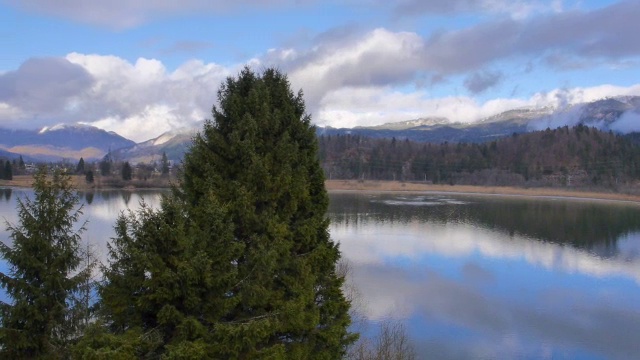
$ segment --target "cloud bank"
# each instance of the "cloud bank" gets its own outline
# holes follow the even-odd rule
[[[640,1],[622,1],[589,11],[573,8],[565,9],[560,1],[541,1],[465,0],[422,2],[407,0],[391,7],[397,16],[409,17],[427,14],[472,13],[494,14],[462,28],[440,30],[424,34],[381,27],[368,30],[358,26],[335,27],[319,34],[303,45],[276,47],[232,65],[194,59],[170,69],[161,60],[142,57],[132,61],[116,56],[75,52],[62,57],[28,58],[19,68],[0,73],[0,121],[3,126],[39,127],[56,123],[82,122],[117,132],[136,141],[148,140],[168,130],[196,125],[209,116],[219,84],[247,63],[257,70],[273,65],[287,73],[294,89],[304,89],[308,110],[317,124],[338,127],[373,125],[430,116],[444,117],[456,122],[470,122],[514,108],[560,106],[620,95],[640,95],[640,85],[623,86],[605,85],[591,87],[563,86],[558,82],[543,85],[552,89],[529,91],[526,96],[499,96],[488,98],[489,92],[510,85],[517,89],[518,73],[539,69],[556,74],[594,67],[637,66],[640,61],[640,43],[635,38],[640,31]],[[16,7],[96,24],[112,23],[120,27],[134,26],[159,16],[175,16],[174,11],[233,11],[247,5],[248,1],[234,2],[187,0],[179,5],[164,1],[90,3],[68,0],[54,3],[37,0],[19,2],[8,0]],[[192,52],[210,47],[212,43],[185,39],[164,50],[166,54]],[[293,2],[285,0],[264,0],[257,5],[267,8],[290,7]],[[462,91],[449,91],[449,95],[433,95],[439,88],[456,85]],[[631,118],[620,124],[620,130],[633,128]],[[384,6],[374,0],[372,6]]]
[[[243,65],[226,66],[194,60],[184,63],[173,71],[168,71],[160,60],[140,58],[133,63],[119,57],[72,53],[63,58],[36,58],[27,60],[19,69],[0,74],[0,120],[4,126],[36,128],[61,123],[82,122],[115,132],[136,141],[143,141],[174,129],[199,126],[202,120],[210,117],[210,111],[216,100],[216,92],[219,85],[227,76],[236,75]],[[395,76],[411,76],[400,74],[406,70],[388,70],[382,65],[387,57],[389,62],[405,61],[392,51],[375,58],[380,61],[369,64],[367,70],[355,65],[344,65],[348,70],[334,63],[325,65],[310,61],[289,73],[293,88],[304,90],[308,108],[317,124],[325,126],[344,127],[379,124],[428,116],[444,117],[457,122],[471,122],[511,109],[521,107],[559,107],[616,95],[640,95],[640,86],[622,87],[608,85],[586,88],[559,89],[525,98],[500,98],[482,102],[466,95],[434,98],[425,90],[402,92],[387,84],[388,79]],[[476,78],[471,77],[468,86],[479,92],[500,80],[500,74],[482,73]],[[359,59],[360,55],[376,47],[365,42],[352,52],[351,59]],[[261,59],[254,59],[251,64],[258,70],[266,63]],[[353,74],[337,78],[336,68]],[[633,120],[621,124],[625,129],[630,128]]]

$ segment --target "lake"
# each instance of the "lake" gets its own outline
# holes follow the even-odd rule
[[[404,322],[420,358],[449,359],[628,359],[640,356],[640,208],[637,204],[571,199],[425,194],[377,194],[344,192],[331,194],[330,214],[332,239],[339,242],[343,256],[351,266],[350,282],[358,288],[363,305],[361,311],[372,324],[390,319]],[[135,209],[143,197],[150,206],[159,206],[159,192],[137,192],[103,191],[83,194],[85,219],[89,220],[84,238],[95,246],[102,258],[106,258],[106,243],[113,234],[112,226],[118,214],[127,207]],[[16,197],[32,193],[24,189],[0,189],[0,214],[15,224]],[[1,231],[2,239],[7,239],[7,232]]]

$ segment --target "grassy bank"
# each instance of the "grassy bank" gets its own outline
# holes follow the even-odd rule
[[[640,195],[612,191],[605,189],[591,190],[559,188],[537,188],[472,186],[466,185],[443,185],[408,182],[391,181],[327,180],[325,184],[329,191],[359,191],[382,192],[417,192],[450,193],[486,194],[503,195],[515,195],[541,197],[566,197],[599,199],[640,202]],[[156,188],[166,188],[170,186],[171,179],[165,178],[155,178],[147,180],[134,180],[125,182],[117,178],[97,177],[94,183],[87,185],[84,176],[73,175],[72,180],[75,187],[80,190],[105,189],[125,189],[130,190]],[[29,175],[20,175],[9,181],[0,179],[0,186],[23,187],[31,187],[34,178]]]
[[[165,177],[156,177],[146,180],[135,180],[125,181],[117,177],[105,177],[97,176],[93,183],[87,183],[84,175],[71,175],[71,182],[76,189],[82,190],[105,189],[124,189],[131,190],[138,189],[161,188],[169,188],[172,179]],[[13,180],[0,180],[0,186],[19,187],[31,187],[33,182],[33,175],[18,175],[13,177]]]
[[[640,202],[640,195],[636,195],[603,190],[593,191],[586,191],[574,189],[544,188],[497,187],[474,186],[464,185],[443,185],[416,183],[393,181],[368,181],[346,180],[328,180],[325,185],[329,191],[360,191],[383,192],[417,192],[450,193],[485,194],[506,195],[515,195],[539,197],[566,197],[599,199]]]

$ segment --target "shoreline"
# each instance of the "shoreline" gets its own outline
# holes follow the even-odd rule
[[[328,192],[340,192],[345,191],[383,193],[444,193],[474,195],[491,195],[536,197],[540,198],[547,197],[557,197],[579,199],[590,199],[631,202],[640,204],[640,195],[607,191],[603,189],[588,190],[560,188],[529,188],[502,186],[447,185],[413,182],[365,180],[325,180],[325,186]],[[72,176],[72,181],[76,190],[85,192],[107,190],[140,191],[169,189],[169,187],[157,182],[148,184],[148,187],[138,187],[131,185],[120,187],[101,186],[97,184],[87,185],[80,176]],[[32,176],[20,175],[9,181],[0,179],[0,187],[6,187],[27,188],[31,186],[33,180]]]
[[[329,192],[355,191],[353,192],[398,193],[443,193],[473,195],[518,196],[544,198],[566,198],[590,200],[601,200],[630,202],[640,204],[640,195],[590,190],[545,188],[529,188],[493,186],[451,185],[430,184],[394,181],[378,181],[372,180],[368,181],[348,180],[328,180],[324,183]]]

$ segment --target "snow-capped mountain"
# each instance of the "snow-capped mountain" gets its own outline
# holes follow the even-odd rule
[[[547,128],[556,128],[560,126],[574,126],[580,124],[591,127],[595,127],[601,130],[611,130],[620,133],[626,133],[640,131],[640,97],[627,96],[623,97],[607,98],[588,103],[577,104],[566,108],[556,110],[554,112],[530,122],[529,127],[533,130],[539,130]]]
[[[611,130],[618,133],[625,134],[632,132],[640,132],[640,96],[625,96],[598,100],[587,103],[578,104],[564,108],[522,108],[509,110],[471,123],[458,123],[453,119],[428,122],[420,124],[421,119],[368,127],[348,128],[350,129],[318,128],[318,134],[330,135],[337,134],[355,134],[374,137],[392,137],[429,142],[483,142],[514,134],[565,126],[575,126],[580,124],[606,131]]]
[[[65,125],[61,124],[51,127],[46,127],[39,130],[0,129],[0,148],[13,153],[27,155],[44,160],[51,161],[63,159],[78,159],[82,156],[86,160],[99,159],[110,150],[133,146],[136,143],[113,132],[109,132],[92,126],[81,124]]]
[[[339,129],[328,127],[317,129],[318,134],[327,135],[347,134],[377,137],[392,137],[429,142],[484,142],[514,134],[580,124],[624,134],[632,132],[640,132],[640,96],[625,96],[604,99],[557,109],[549,107],[543,108],[526,108],[514,109],[471,123],[456,123],[454,119],[426,116],[421,118],[376,126]],[[63,159],[78,159],[82,156],[86,160],[101,159],[110,149],[114,158],[136,162],[147,162],[160,161],[164,152],[172,161],[180,161],[189,147],[194,136],[199,129],[181,129],[165,133],[160,136],[138,144],[115,133],[99,129],[89,125],[76,124],[72,125],[58,125],[37,130],[20,130],[0,129],[0,157],[11,157],[11,153],[52,161]]]
[[[442,125],[450,123],[449,119],[442,117],[425,117],[411,120],[396,122],[387,123],[380,125],[368,127],[355,127],[358,128],[362,128],[382,130],[404,130],[422,127],[427,126],[433,126]]]
[[[158,161],[162,158],[162,154],[165,153],[169,160],[180,161],[189,147],[193,138],[196,134],[198,129],[185,128],[164,133],[157,137],[127,148],[122,148],[113,152],[114,157],[124,159],[134,163],[144,162],[146,163]]]

